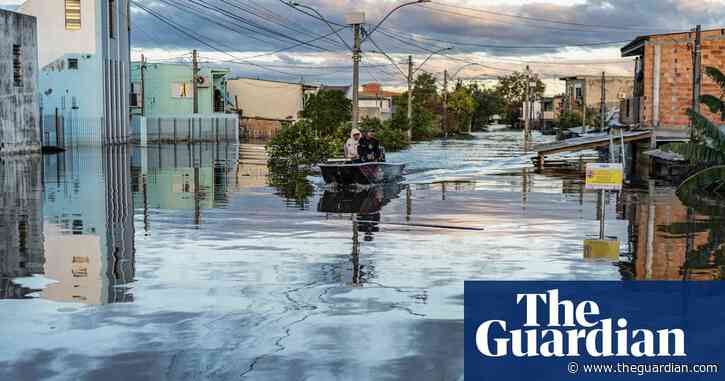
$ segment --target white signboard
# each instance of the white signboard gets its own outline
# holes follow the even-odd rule
[[[585,190],[621,190],[622,188],[624,174],[623,173],[623,167],[621,163],[617,164],[601,163],[588,163],[586,166],[586,177]]]

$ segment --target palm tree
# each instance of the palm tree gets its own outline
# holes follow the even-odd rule
[[[688,113],[696,132],[695,137],[692,141],[684,143],[675,143],[665,146],[665,150],[680,154],[696,168],[701,168],[681,184],[678,190],[678,194],[683,201],[688,200],[694,203],[696,198],[703,202],[702,197],[706,197],[710,201],[723,201],[725,193],[725,132],[722,127],[716,125],[700,113],[690,109]],[[712,67],[706,67],[705,73],[721,88],[720,96],[707,95],[701,96],[701,103],[705,104],[712,113],[720,114],[721,122],[725,120],[725,76],[719,69]]]

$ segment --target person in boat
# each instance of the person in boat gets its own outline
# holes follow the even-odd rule
[[[357,128],[353,128],[350,134],[350,138],[346,142],[344,146],[344,154],[346,159],[350,160],[355,161],[359,160],[358,149],[359,141],[361,138],[361,133]]]
[[[384,149],[376,137],[374,129],[369,129],[366,133],[358,142],[358,156],[362,162],[385,162],[385,153]]]

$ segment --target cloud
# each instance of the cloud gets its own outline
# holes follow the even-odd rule
[[[476,60],[490,67],[473,67],[465,71],[470,77],[495,75],[523,68],[523,61],[545,62],[532,65],[544,75],[551,76],[606,70],[619,74],[630,73],[630,65],[613,63],[619,58],[618,48],[639,35],[687,30],[699,23],[707,27],[724,26],[725,9],[723,0],[649,0],[515,1],[438,1],[424,6],[409,6],[395,12],[371,38],[398,63],[411,53],[419,63],[433,50],[446,46],[455,48],[447,54],[455,58],[437,57],[430,60],[425,69],[436,72],[465,65],[461,60]],[[237,68],[255,75],[290,79],[295,76],[334,82],[349,82],[349,75],[342,67],[328,69],[293,67],[313,62],[319,67],[349,64],[350,54],[337,36],[318,37],[330,33],[329,26],[278,1],[266,0],[243,2],[228,0],[136,0],[187,33],[237,57],[248,57],[269,53],[253,60],[283,65],[274,71],[248,65]],[[136,52],[157,47],[167,51],[182,52],[195,48],[208,51],[212,49],[135,8],[132,12],[132,42]],[[378,20],[399,2],[388,0],[299,0],[317,10],[334,23],[344,23],[345,13],[354,10],[365,10],[369,24]],[[379,49],[367,40],[363,45],[365,55],[363,65],[390,65],[362,70],[364,80],[379,79],[401,84],[402,77],[386,58],[371,52]],[[609,46],[571,46],[597,43],[605,41],[623,41]],[[353,41],[349,28],[343,28],[339,34],[347,42]],[[576,60],[586,63],[587,58],[592,64],[567,65],[567,61]]]

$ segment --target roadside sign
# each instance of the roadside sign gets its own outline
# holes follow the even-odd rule
[[[590,260],[605,260],[618,261],[620,254],[619,247],[620,245],[618,240],[584,240],[584,258]]]
[[[586,175],[585,190],[621,190],[622,188],[624,174],[623,173],[623,167],[621,163],[617,164],[601,163],[588,163],[586,166]]]

